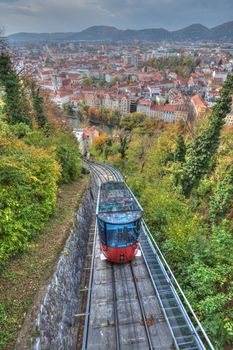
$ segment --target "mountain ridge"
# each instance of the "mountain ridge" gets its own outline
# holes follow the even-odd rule
[[[155,41],[153,42],[167,41],[219,41],[217,42],[226,41],[233,42],[233,20],[214,27],[213,28],[209,28],[199,23],[192,24],[186,27],[173,31],[169,31],[163,28],[151,28],[135,30],[137,29],[118,29],[113,26],[106,26],[102,25],[89,27],[79,32],[32,33],[24,32],[15,33],[8,36],[9,41],[15,43],[19,42],[52,41],[107,41],[105,40],[114,41],[129,41],[133,40],[146,41]]]

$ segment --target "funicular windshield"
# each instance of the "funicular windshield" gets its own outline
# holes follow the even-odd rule
[[[140,230],[140,219],[137,221],[125,224],[118,224],[120,225],[105,223],[100,220],[99,219],[100,236],[102,243],[110,247],[117,248],[121,248],[130,246],[137,242],[138,242]]]
[[[142,208],[139,206],[132,193],[124,182],[109,182],[101,185],[98,212],[98,223],[101,241],[106,245],[111,247],[118,248],[130,246],[137,242],[139,238],[141,217],[142,217]]]

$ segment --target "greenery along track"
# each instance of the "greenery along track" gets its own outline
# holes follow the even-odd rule
[[[81,180],[81,161],[77,143],[75,139],[66,126],[61,123],[62,116],[58,108],[48,101],[47,97],[42,95],[38,86],[29,78],[16,73],[9,54],[4,48],[4,43],[1,42],[0,65],[0,274],[0,348],[5,349],[12,349],[14,341],[25,317],[26,312],[31,304],[36,291],[49,275],[58,255],[62,248],[73,213],[83,189],[83,184]],[[54,223],[60,223],[59,230]],[[69,187],[62,187],[65,183]],[[53,216],[53,221],[48,221]],[[52,227],[56,227],[55,232]],[[67,221],[66,225],[63,220]]]
[[[231,349],[233,341],[233,287],[232,283],[233,265],[233,185],[232,181],[233,167],[232,163],[233,155],[233,129],[224,126],[224,119],[231,107],[231,100],[233,92],[233,76],[229,76],[224,86],[219,99],[211,115],[198,121],[192,126],[181,124],[169,125],[158,123],[148,123],[148,119],[141,120],[140,123],[134,123],[134,119],[128,121],[127,127],[120,130],[121,136],[127,139],[122,153],[122,142],[105,135],[96,140],[91,150],[91,155],[97,159],[111,163],[120,168],[130,186],[144,208],[146,220],[177,278],[201,322],[217,349]]]

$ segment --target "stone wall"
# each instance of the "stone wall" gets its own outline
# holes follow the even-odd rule
[[[94,210],[94,200],[89,188],[84,194],[82,203],[76,215],[76,219],[75,224],[67,241],[64,249],[59,259],[56,269],[45,294],[45,296],[35,323],[35,334],[36,338],[33,347],[34,350],[56,350],[63,349],[71,350],[76,348],[76,315],[79,311],[81,307],[80,302],[80,295],[79,290],[81,281],[81,277],[84,260],[86,254],[89,229],[92,221]]]

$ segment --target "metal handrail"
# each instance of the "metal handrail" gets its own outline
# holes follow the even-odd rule
[[[211,350],[215,350],[206,333],[200,322],[197,317],[192,307],[188,301],[182,289],[174,275],[171,269],[162,253],[155,240],[144,220],[143,221],[143,225],[149,237],[148,237],[153,243],[154,247],[157,251],[159,256],[163,262],[163,263],[166,267],[171,277],[169,279],[174,287],[177,287],[188,308],[195,320],[198,326],[198,330],[197,331],[201,330],[202,333]]]
[[[178,345],[176,339],[176,338],[173,331],[171,326],[167,315],[163,307],[163,305],[159,292],[155,283],[148,264],[147,260],[143,251],[141,247],[141,249],[142,255],[144,259],[147,269],[153,285],[156,292],[159,303],[163,312],[163,314],[169,329],[173,339],[174,344],[177,350],[178,348],[179,350]]]

